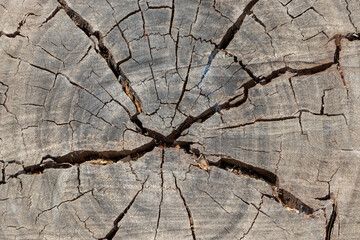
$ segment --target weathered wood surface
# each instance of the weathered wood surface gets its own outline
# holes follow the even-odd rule
[[[356,0],[243,0],[233,1],[147,0],[105,0],[101,1],[55,0],[0,0],[0,168],[0,239],[302,239],[358,239],[360,234],[360,126],[359,51],[360,3]]]

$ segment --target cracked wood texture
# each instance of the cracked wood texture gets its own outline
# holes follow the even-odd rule
[[[103,0],[11,0],[0,0],[0,233],[1,239],[253,239],[358,239],[360,232],[360,127],[359,51],[360,5],[357,0]]]

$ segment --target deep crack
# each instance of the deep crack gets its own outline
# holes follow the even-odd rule
[[[274,200],[279,203],[283,206],[290,209],[307,215],[312,214],[315,210],[311,207],[302,201],[293,194],[285,189],[279,188],[279,180],[277,175],[272,172],[240,161],[229,156],[216,154],[211,155],[219,158],[219,160],[215,162],[213,161],[208,161],[211,166],[217,167],[234,173],[238,175],[242,175],[256,179],[261,180],[267,183],[271,188],[273,192],[272,196],[264,195]],[[192,154],[195,154],[198,158],[200,151],[197,149],[191,149]]]
[[[334,225],[336,220],[337,214],[337,202],[335,198],[333,205],[332,213],[329,220],[328,224],[326,226],[326,233],[325,240],[331,240],[332,238],[332,233]]]
[[[138,113],[141,113],[143,110],[142,102],[137,94],[130,85],[130,81],[120,67],[115,61],[113,55],[104,43],[104,38],[103,34],[99,31],[95,31],[91,24],[87,21],[79,14],[71,8],[69,6],[65,0],[58,0],[62,7],[62,8],[74,23],[77,27],[81,29],[97,47],[95,50],[101,55],[108,65],[119,82],[122,86],[123,90],[131,100],[135,106]],[[96,43],[92,36],[95,36],[98,41],[97,45]]]

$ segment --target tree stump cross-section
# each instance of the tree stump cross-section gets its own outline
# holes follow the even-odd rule
[[[357,239],[360,232],[360,174],[360,99],[359,65],[360,35],[360,4],[355,0],[213,0],[185,1],[175,0],[102,0],[42,0],[10,1],[0,0],[0,233],[1,239],[258,239]]]

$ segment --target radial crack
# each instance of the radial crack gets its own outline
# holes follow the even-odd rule
[[[327,225],[326,226],[326,235],[325,240],[331,240],[332,238],[332,231],[336,220],[337,214],[337,202],[335,198],[334,200],[332,214],[331,213],[330,219]]]
[[[335,41],[336,49],[334,55],[334,64],[336,64],[337,68],[338,71],[341,78],[342,82],[347,94],[347,97],[349,97],[349,89],[346,83],[344,76],[344,74],[341,67],[340,60],[340,54],[342,49],[341,46],[341,41],[343,38],[343,36],[341,35],[336,35],[332,38],[336,40]]]
[[[164,190],[164,183],[163,166],[165,158],[164,153],[164,149],[162,149],[162,154],[160,166],[160,170],[161,184],[161,194],[159,206],[158,216],[156,228],[155,233],[154,240],[156,239],[158,231],[161,215],[162,206],[163,202]]]
[[[142,184],[142,185],[141,189],[137,192],[128,205],[119,215],[115,220],[114,220],[112,229],[108,232],[104,238],[99,238],[102,239],[106,239],[111,240],[115,236],[119,229],[119,223],[125,216],[134,203],[139,194],[144,190],[144,186],[148,179],[147,177],[146,179]]]
[[[246,16],[251,14],[251,10],[254,6],[259,0],[251,0],[246,6],[241,14],[236,21],[227,31],[216,48],[221,49],[223,50],[227,48],[227,47],[233,39],[235,35],[240,29]]]
[[[176,188],[178,191],[188,215],[190,226],[190,228],[192,235],[193,240],[196,240],[195,230],[194,221],[190,208],[187,203],[185,198],[179,186],[178,187],[177,179],[174,173],[172,173],[174,178]]]
[[[261,210],[261,207],[263,203],[263,196],[262,196],[260,204],[259,203],[259,208],[258,208],[252,204],[252,206],[256,208],[257,210],[257,212],[249,228],[248,229],[243,235],[240,239],[240,240],[245,238],[249,233],[253,227],[256,221]]]
[[[201,77],[201,79],[197,85],[201,86],[202,82],[210,68],[213,60],[216,56],[220,49],[221,50],[225,50],[230,43],[233,39],[235,35],[240,29],[246,16],[251,14],[251,10],[253,7],[259,0],[251,0],[246,6],[234,24],[228,29],[218,45],[216,45],[214,50],[210,54],[208,62]]]
[[[104,38],[103,34],[99,31],[95,31],[91,24],[87,21],[78,13],[71,8],[69,6],[65,0],[58,0],[62,7],[62,8],[78,28],[80,28],[98,48],[94,48],[103,58],[106,62],[119,82],[122,86],[123,90],[131,100],[135,106],[138,113],[141,113],[143,110],[142,102],[137,94],[130,85],[130,81],[122,70],[117,64],[114,59],[113,55],[104,43]],[[92,37],[95,36],[98,41],[97,45]]]

